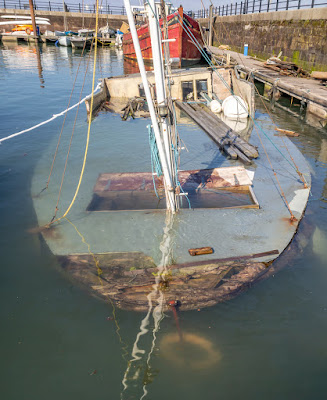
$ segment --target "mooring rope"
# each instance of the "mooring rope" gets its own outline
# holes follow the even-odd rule
[[[43,190],[48,189],[54,166],[59,148],[63,131],[65,126],[65,123],[67,115],[67,111],[66,111],[57,143],[56,149],[54,154],[53,159],[51,166],[50,171],[46,185],[45,189]],[[68,110],[74,90],[82,60],[83,59],[82,57],[84,53],[85,50],[86,40],[83,47],[82,53],[78,67],[76,73],[75,78],[67,106],[67,110]],[[84,85],[84,83],[80,94],[80,99],[78,100],[81,100],[81,96],[83,91]],[[87,70],[86,68],[85,75],[86,77],[86,72]]]
[[[99,5],[99,0],[96,0],[96,18],[95,35],[94,58],[93,71],[92,86],[92,90],[90,108],[90,113],[89,117],[87,135],[84,155],[82,167],[80,174],[79,180],[72,200],[70,204],[64,214],[60,217],[56,219],[52,219],[46,226],[49,227],[53,224],[58,222],[67,216],[73,205],[74,204],[80,189],[80,188],[84,174],[86,163],[89,145],[91,127],[93,110],[94,93],[95,79],[96,70],[97,54],[97,41],[98,23],[99,17],[98,13]]]
[[[58,207],[61,195],[63,185],[69,157],[73,138],[75,130],[77,120],[79,112],[79,107],[78,105],[76,112],[75,118],[72,131],[70,140],[66,156],[66,159],[64,167],[62,174],[61,182],[54,214],[54,215],[52,219],[53,221],[56,217],[58,209],[59,211]],[[90,58],[93,45],[93,41],[92,40],[91,48],[87,62],[87,64],[84,76],[82,87],[80,93],[80,99],[82,96],[82,92],[83,92],[86,79],[87,73],[89,66]],[[46,190],[48,186],[52,172],[53,167],[55,158],[54,158],[47,184],[45,188]],[[58,150],[58,144],[57,147],[56,154]],[[85,45],[84,43],[84,47],[85,49]]]
[[[82,103],[91,98],[94,94],[96,92],[103,86],[99,82],[93,92],[86,96],[77,103],[70,107],[57,114],[52,114],[54,115],[50,118],[42,122],[27,129],[18,132],[8,136],[0,139],[0,144],[5,141],[33,130],[50,122],[61,116],[65,115],[68,112],[75,108]]]

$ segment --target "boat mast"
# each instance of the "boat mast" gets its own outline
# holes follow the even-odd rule
[[[64,18],[64,28],[65,32],[68,31],[67,23],[66,10],[67,9],[66,6],[65,1],[63,0],[63,4]]]
[[[124,3],[136,54],[139,68],[141,75],[145,93],[151,118],[162,168],[164,179],[167,209],[173,213],[177,212],[177,204],[175,191],[176,187],[173,168],[171,155],[172,151],[171,146],[168,141],[169,138],[166,117],[160,117],[160,124],[159,124],[150,90],[138,37],[133,16],[131,9],[130,0],[124,0]],[[166,97],[161,46],[161,42],[158,28],[154,30],[154,25],[158,27],[156,18],[153,15],[153,11],[156,12],[154,7],[151,11],[152,19],[149,12],[149,20],[153,20],[149,26],[150,30],[154,64],[157,96],[158,108],[162,110],[164,115],[164,106],[166,106]]]
[[[36,38],[36,44],[38,41],[37,30],[35,18],[34,7],[33,0],[29,0],[30,11],[31,15],[33,29],[34,33],[34,37]]]

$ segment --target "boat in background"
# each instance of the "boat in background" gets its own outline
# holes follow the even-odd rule
[[[76,36],[79,34],[77,33],[72,31],[68,31],[64,33],[66,34],[65,35],[61,35],[58,39],[59,43],[61,46],[70,47],[71,45],[71,41],[72,37]]]
[[[15,25],[11,32],[7,32],[7,35],[34,35],[33,27],[31,18],[27,16],[4,15],[0,16],[6,21],[0,21],[0,25],[4,26],[11,25]],[[37,31],[39,30],[37,25],[51,25],[48,18],[44,18],[36,17],[35,22],[37,26]],[[39,35],[39,32],[36,33]]]
[[[74,37],[71,38],[71,46],[74,48],[78,48],[82,49],[85,45],[85,48],[90,48],[93,40],[95,31],[86,29],[82,29],[78,31],[78,35]]]
[[[199,63],[201,60],[201,53],[190,39],[188,33],[192,36],[193,35],[202,48],[203,42],[200,27],[197,21],[187,15],[183,11],[183,7],[179,7],[177,11],[167,16],[168,34],[171,65],[173,67],[178,68]],[[147,23],[140,26],[137,30],[143,58],[145,63],[152,63],[152,52],[149,28],[149,24]],[[129,32],[123,35],[123,47],[124,57],[132,60],[136,60],[136,56],[131,33]],[[183,24],[187,26],[189,32],[184,31]],[[163,20],[161,17],[160,22],[160,26],[163,27]],[[168,8],[168,14],[172,8]]]

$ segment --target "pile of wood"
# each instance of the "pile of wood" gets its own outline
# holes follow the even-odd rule
[[[280,73],[278,74],[286,76],[291,76],[303,78],[307,78],[311,75],[293,62],[282,61],[277,58],[278,57],[274,57],[266,61],[264,64],[265,67]]]
[[[199,104],[176,101],[176,105],[198,124],[226,155],[233,159],[239,159],[246,164],[251,164],[251,160],[259,156],[257,148],[244,140],[230,128],[207,107]]]
[[[133,119],[136,117],[144,116],[142,112],[141,114],[143,115],[139,115],[141,111],[144,111],[144,109],[146,101],[143,97],[134,97],[130,99],[129,99],[126,105],[121,111],[123,112],[121,119],[125,122],[130,115]],[[146,113],[147,115],[146,116],[148,117],[148,113]]]

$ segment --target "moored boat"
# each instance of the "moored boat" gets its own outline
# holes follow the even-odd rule
[[[92,42],[94,37],[94,30],[83,29],[78,31],[78,35],[72,38],[71,39],[71,46],[74,48],[84,48],[84,46],[87,48],[91,47]]]
[[[201,46],[203,46],[203,42],[198,22],[184,13],[183,11],[183,7],[179,7],[177,11],[167,16],[168,34],[170,57],[172,67],[180,68],[180,67],[199,63],[201,59],[201,53],[192,41],[189,36],[193,36]],[[143,58],[145,63],[152,63],[152,54],[151,41],[148,22],[145,24],[140,26],[137,30],[138,35]],[[131,33],[125,33],[123,39],[123,47],[124,57],[132,60],[136,60],[136,56]],[[163,20],[160,18],[160,26],[163,27]],[[188,30],[184,29],[183,25],[187,26]]]

